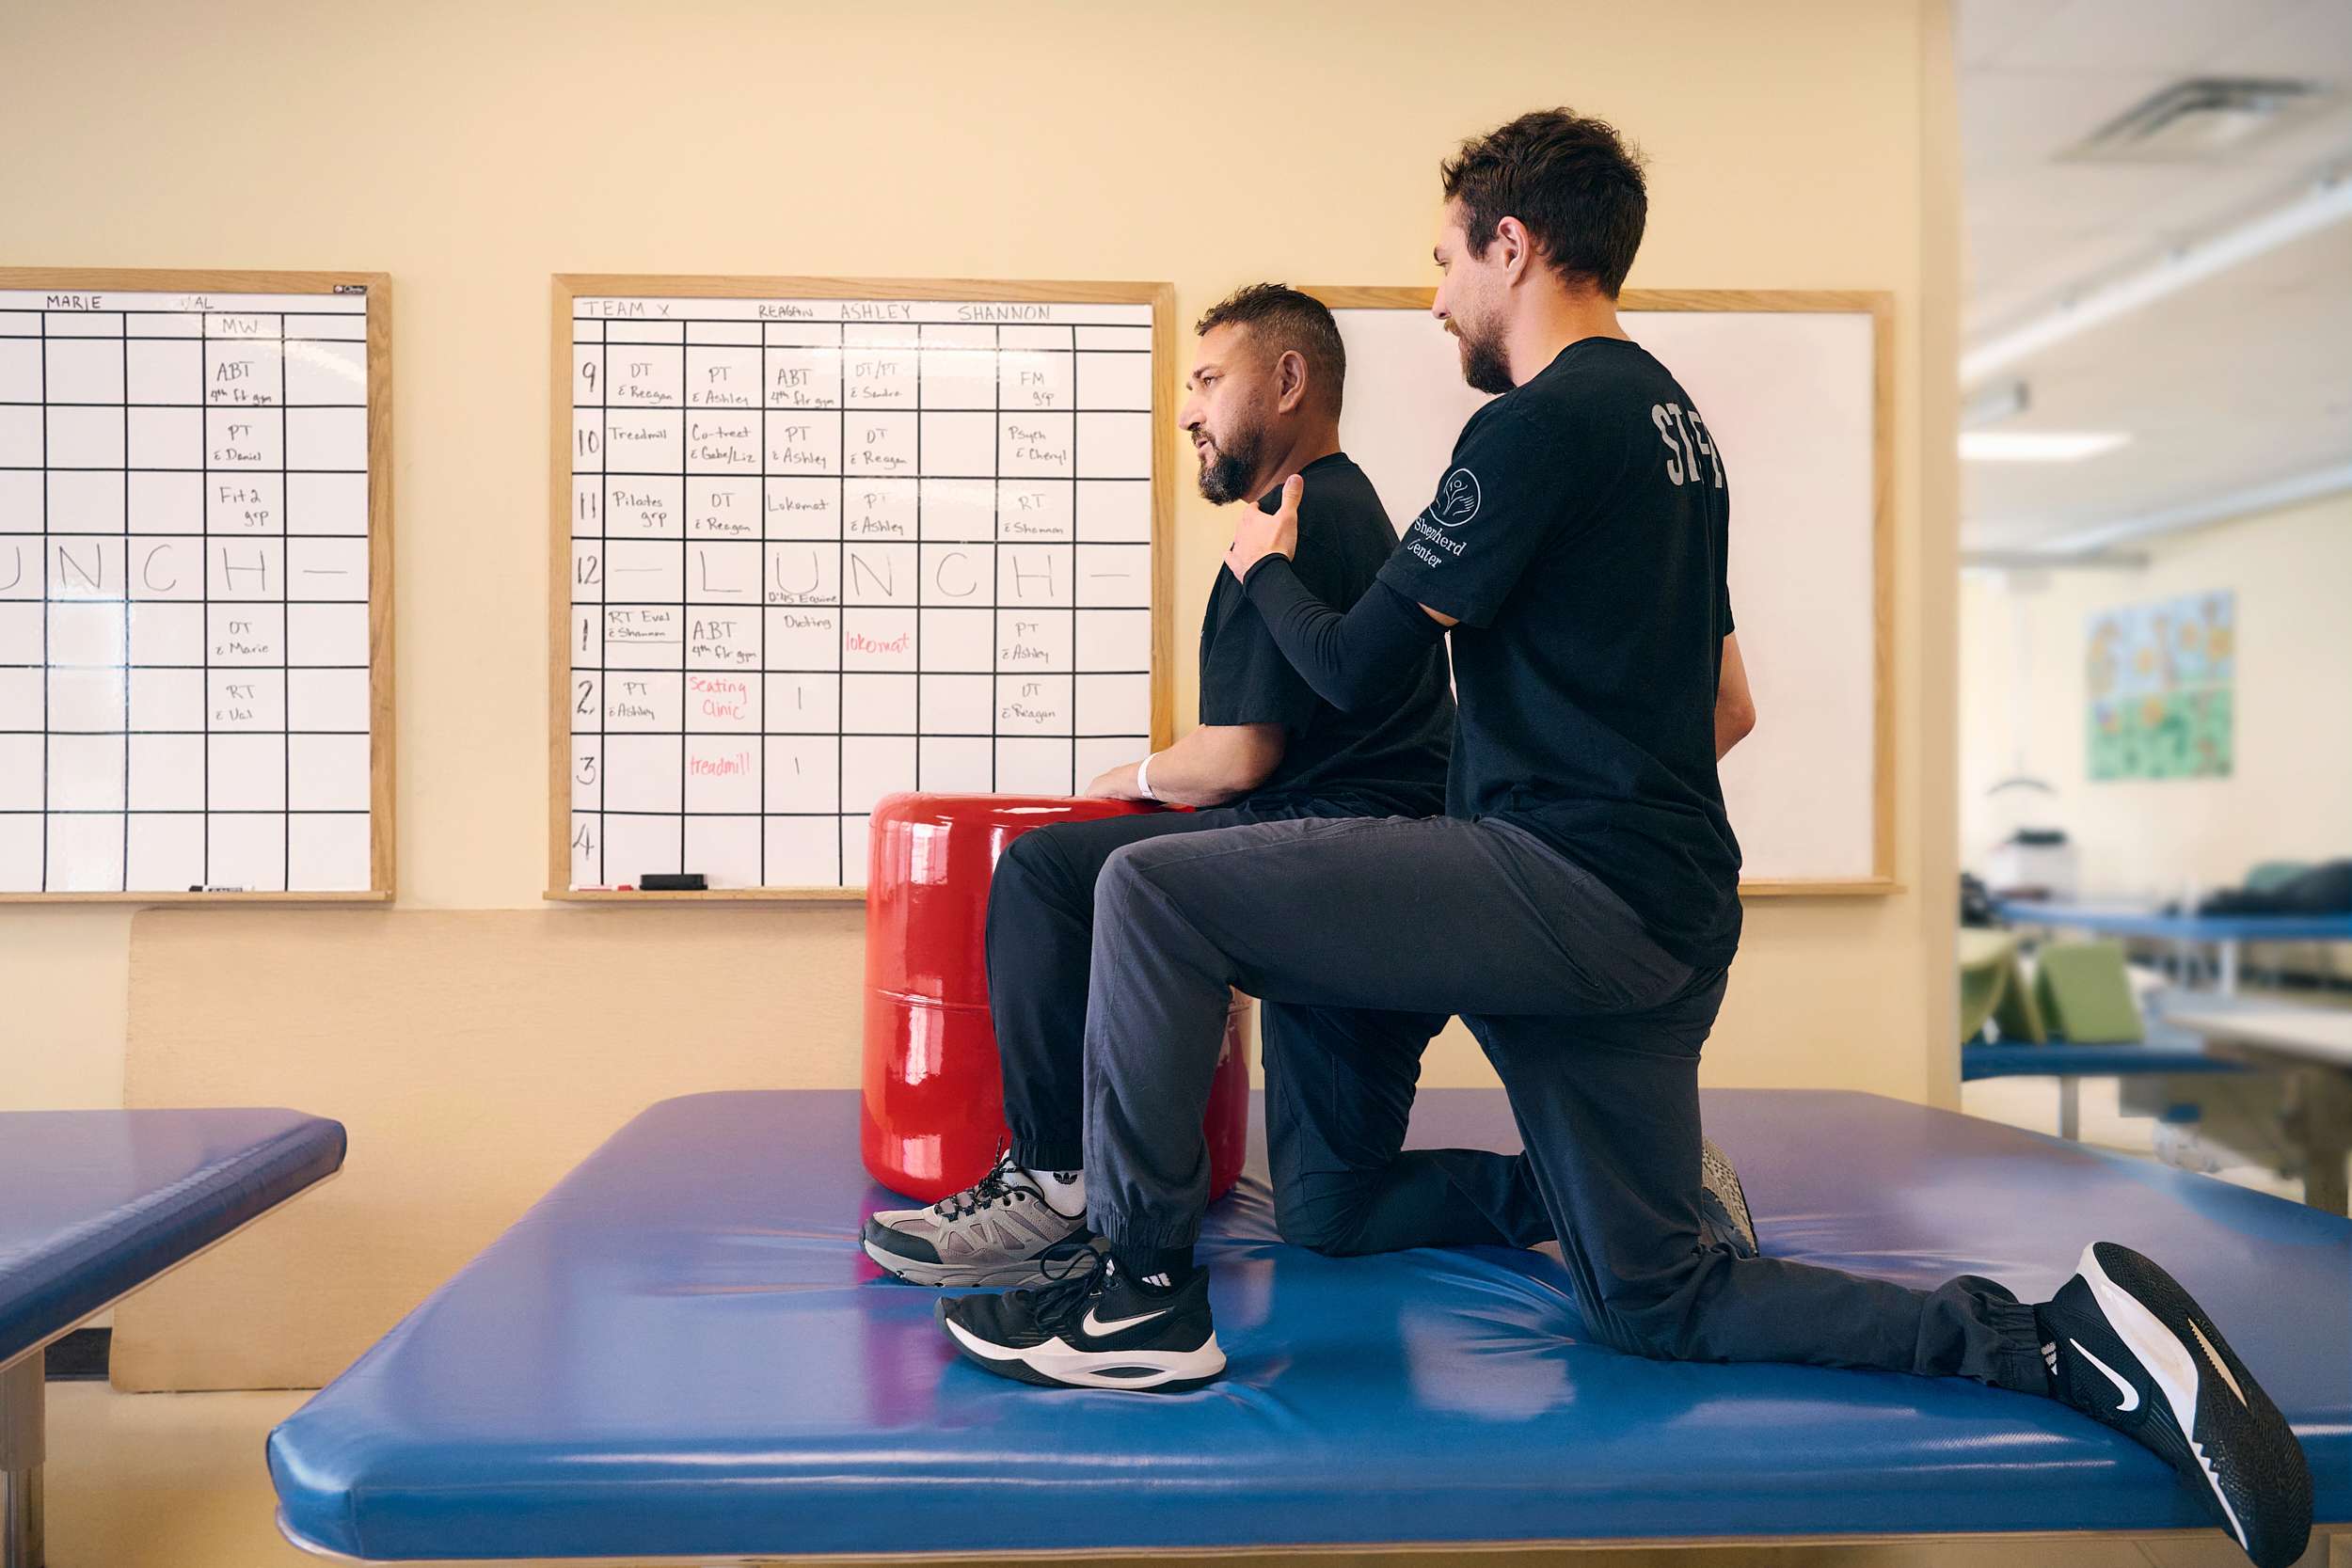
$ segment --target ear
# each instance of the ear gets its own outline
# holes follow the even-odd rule
[[[1520,282],[1531,270],[1534,260],[1532,239],[1522,223],[1515,217],[1506,215],[1497,220],[1492,245],[1503,247],[1500,261],[1506,286]]]
[[[1279,358],[1276,368],[1277,410],[1285,414],[1295,412],[1307,399],[1308,371],[1302,355],[1297,350],[1286,350]]]

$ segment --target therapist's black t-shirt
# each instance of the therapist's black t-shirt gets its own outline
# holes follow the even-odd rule
[[[1246,804],[1329,805],[1362,815],[1436,816],[1444,809],[1448,759],[1454,716],[1442,645],[1432,645],[1398,703],[1347,714],[1318,697],[1286,659],[1232,571],[1220,567],[1209,600],[1201,634],[1200,722],[1205,725],[1280,723],[1287,732],[1285,753],[1274,773],[1246,798]],[[1370,587],[1398,543],[1396,533],[1370,481],[1346,455],[1335,453],[1305,466],[1295,568],[1323,602],[1344,610]],[[1269,514],[1279,506],[1279,489],[1257,503]]]
[[[1631,341],[1593,337],[1571,344],[1536,376],[1483,407],[1466,425],[1434,499],[1412,524],[1380,578],[1398,593],[1462,622],[1450,635],[1460,715],[1446,807],[1452,816],[1499,817],[1524,828],[1598,878],[1631,907],[1661,946],[1697,968],[1728,963],[1738,942],[1740,851],[1724,810],[1715,764],[1713,719],[1724,639],[1734,629],[1726,580],[1728,494],[1723,464],[1691,399],[1661,363]]]

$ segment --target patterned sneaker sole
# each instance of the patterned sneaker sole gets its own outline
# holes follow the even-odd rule
[[[2175,1466],[2203,1484],[2219,1508],[2228,1530],[2260,1568],[2283,1568],[2304,1555],[2312,1513],[2310,1474],[2303,1453],[2284,1418],[2187,1291],[2153,1262],[2117,1243],[2098,1243],[2086,1249],[2079,1269],[2110,1325],[2153,1378],[2188,1442],[2188,1451],[2165,1451]],[[2211,1456],[2217,1452],[2229,1455],[2232,1483],[2225,1485]]]
[[[1727,1156],[1709,1140],[1703,1140],[1703,1198],[1711,1197],[1735,1234],[1724,1238],[1737,1243],[1737,1249],[1744,1256],[1757,1256],[1759,1251],[1754,1224],[1738,1173]]]

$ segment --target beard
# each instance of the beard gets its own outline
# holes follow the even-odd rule
[[[1498,334],[1489,334],[1462,325],[1457,317],[1455,324],[1462,371],[1466,383],[1473,389],[1484,393],[1498,394],[1512,390],[1516,385],[1511,376],[1506,356]]]
[[[1200,467],[1199,484],[1201,495],[1212,503],[1221,505],[1243,499],[1255,499],[1245,493],[1258,468],[1264,435],[1260,426],[1246,426],[1233,431],[1226,440],[1210,437],[1210,447]]]

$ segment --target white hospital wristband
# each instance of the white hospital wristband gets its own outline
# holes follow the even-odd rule
[[[1148,769],[1153,754],[1149,753],[1138,763],[1136,772],[1136,786],[1138,795],[1144,800],[1156,801],[1160,799],[1152,792],[1148,781]]]

